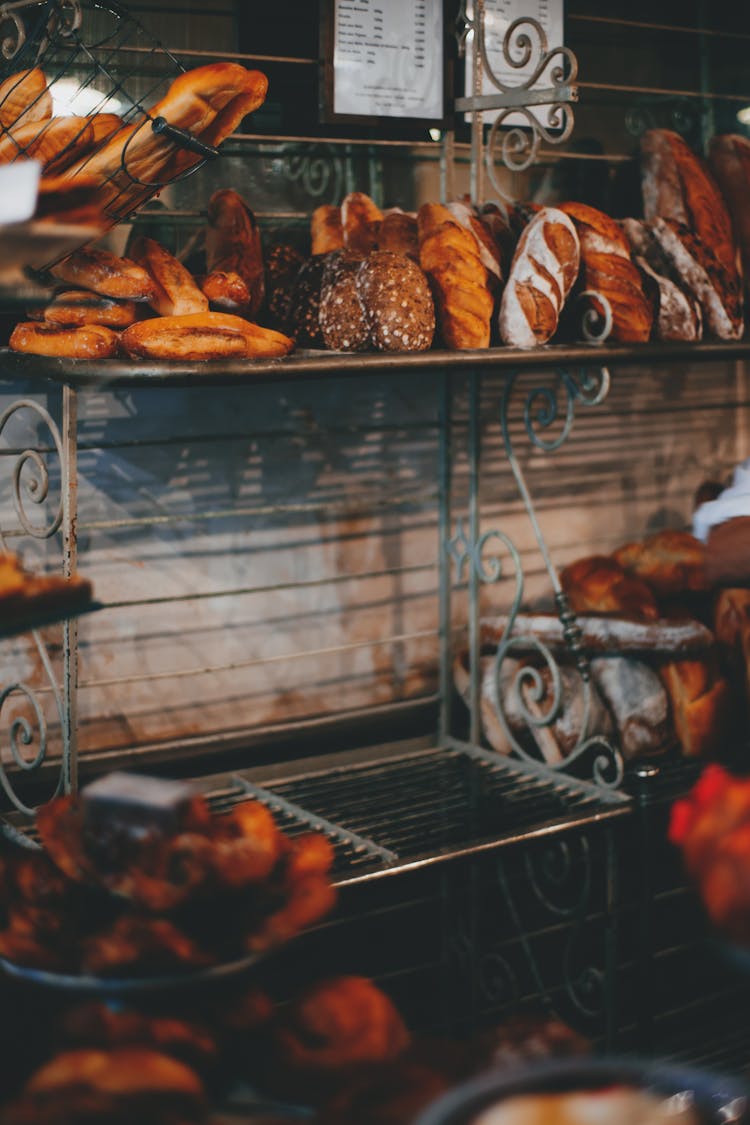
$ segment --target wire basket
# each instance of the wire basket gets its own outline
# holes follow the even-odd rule
[[[18,0],[0,5],[0,164],[28,156],[42,161],[45,176],[84,177],[89,164],[98,177],[97,196],[108,227],[132,214],[164,186],[196,171],[218,149],[150,112],[185,69],[170,51],[153,39],[136,18],[115,2],[92,0]],[[138,175],[131,155],[143,129],[160,136],[163,176]],[[92,158],[121,137],[122,143],[119,165],[103,175]],[[23,108],[16,117],[19,102]]]

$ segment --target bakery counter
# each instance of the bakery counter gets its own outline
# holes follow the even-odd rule
[[[750,358],[750,340],[727,342],[717,340],[702,342],[590,345],[553,345],[531,350],[505,347],[457,351],[440,349],[414,353],[363,353],[304,350],[283,358],[200,361],[138,362],[125,359],[82,360],[65,357],[41,357],[0,348],[0,372],[6,379],[40,377],[76,387],[235,385],[314,380],[330,377],[429,371],[543,371],[573,365],[591,366],[632,364],[655,365],[682,362],[740,361]]]

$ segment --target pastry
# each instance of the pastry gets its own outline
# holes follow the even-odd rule
[[[381,250],[371,253],[359,266],[355,275],[356,293],[363,309],[369,337],[376,350],[390,352],[409,352],[427,350],[431,345],[435,329],[435,313],[433,300],[426,277],[415,261],[403,254]],[[321,304],[321,324],[323,315],[323,304]]]
[[[229,314],[209,312],[186,316],[162,317],[137,322],[123,332],[121,339],[123,350],[133,358],[170,359],[189,361],[228,358],[266,358],[286,355],[293,347],[293,341],[282,334]]]
[[[544,207],[525,227],[518,243],[500,305],[499,330],[504,344],[527,349],[548,342],[556,332],[563,306],[578,275],[580,255],[579,241],[573,221],[563,211]]]
[[[615,551],[613,557],[630,574],[644,581],[658,596],[680,594],[686,591],[703,592],[708,589],[706,569],[706,549],[700,541],[688,532],[672,529],[666,529],[651,536],[644,541],[629,543]]]
[[[265,294],[265,275],[259,227],[251,210],[237,193],[229,188],[213,193],[208,205],[208,224],[206,230],[206,260],[208,277],[204,286],[210,285],[212,271],[237,274],[245,283],[249,296],[248,304],[242,311],[249,319],[254,319],[262,306]]]
[[[344,248],[363,257],[377,247],[380,227],[383,217],[382,213],[369,196],[360,192],[352,192],[345,197],[342,203],[341,212]]]
[[[343,248],[344,242],[341,208],[330,205],[321,205],[314,210],[311,217],[311,255],[325,254]]]
[[[440,332],[445,346],[451,349],[485,348],[489,346],[491,320],[494,304],[490,275],[484,265],[476,236],[464,227],[444,205],[427,203],[421,206],[418,213],[419,262],[432,287]]]
[[[135,322],[137,314],[137,307],[134,301],[120,301],[84,290],[71,290],[58,293],[43,311],[42,318],[46,323],[62,326],[101,325],[115,329],[123,329]]]
[[[337,250],[326,256],[326,261],[322,276],[319,312],[319,325],[325,346],[333,350],[350,351],[362,351],[368,347],[370,331],[363,307],[357,292],[356,276],[361,260],[358,254],[348,250]]]
[[[41,322],[21,322],[14,328],[8,344],[12,350],[40,356],[62,357],[78,359],[99,359],[112,358],[119,353],[119,335],[111,329],[97,324],[89,324],[78,327],[71,327]]]
[[[154,283],[155,295],[148,303],[161,317],[186,315],[208,311],[209,302],[185,266],[153,239],[139,235],[129,245],[129,253],[134,261],[148,272]]]
[[[105,296],[122,299],[152,302],[156,297],[156,287],[149,273],[141,266],[126,258],[119,258],[107,250],[84,247],[57,264],[51,270],[54,277],[75,287],[88,289]]]
[[[619,615],[637,620],[654,621],[659,617],[658,607],[652,591],[643,581],[628,574],[617,560],[606,556],[590,556],[575,562],[561,572],[560,581],[568,597],[570,605],[575,613],[601,613]]]

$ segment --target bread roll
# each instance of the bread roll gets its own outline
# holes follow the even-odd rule
[[[706,551],[702,542],[688,533],[680,530],[666,529],[651,536],[642,542],[629,543],[616,550],[613,556],[626,572],[644,581],[658,595],[667,596],[687,592],[702,592],[708,589],[706,569]]]
[[[359,254],[346,250],[337,250],[326,256],[326,261],[322,276],[319,312],[319,324],[325,346],[333,350],[348,351],[362,351],[368,347],[370,331],[362,304],[357,293],[356,276],[361,260]]]
[[[226,358],[270,358],[286,355],[293,347],[293,341],[284,335],[232,315],[210,312],[192,315],[156,318],[135,323],[121,335],[122,348],[133,358],[193,361]]]
[[[127,258],[119,258],[109,251],[84,247],[53,267],[51,271],[54,277],[76,287],[89,289],[104,296],[140,301],[154,301],[156,294],[155,284],[146,270]]]
[[[390,352],[410,352],[426,350],[431,345],[435,329],[435,309],[428,282],[420,267],[408,256],[384,250],[372,252],[360,265],[355,274],[356,292],[363,310],[369,337],[376,350]]]
[[[59,293],[43,311],[43,320],[50,324],[64,326],[101,325],[116,329],[123,329],[135,322],[137,313],[135,301],[119,301],[83,290],[72,290]]]
[[[740,339],[743,333],[742,290],[737,272],[728,272],[721,265],[709,246],[704,243],[685,226],[671,220],[655,219],[651,225],[652,232],[667,260],[682,280],[682,284],[700,305],[706,332],[720,339]]]
[[[418,262],[419,254],[419,245],[417,219],[415,214],[405,212],[398,208],[393,208],[385,211],[378,235],[378,249],[406,255]]]
[[[235,271],[225,271],[215,270],[201,280],[200,289],[211,305],[220,310],[228,310],[233,313],[246,310],[251,302],[251,294],[245,281]]]
[[[71,327],[41,322],[22,322],[15,326],[10,338],[9,345],[12,350],[35,355],[81,359],[98,359],[111,358],[117,355],[119,348],[119,335],[108,327],[93,324],[77,327]]]
[[[382,213],[369,196],[360,192],[352,192],[344,198],[341,209],[344,248],[363,257],[377,247],[380,227],[383,217]]]
[[[705,162],[693,152],[679,134],[666,129],[650,129],[641,136],[642,180],[645,219],[650,220],[660,218],[683,224],[711,250],[719,264],[734,283],[738,283],[738,255],[727,205]]]
[[[730,691],[727,682],[717,674],[713,662],[707,659],[677,661],[663,665],[659,671],[669,696],[674,727],[684,755],[690,757],[710,756],[723,748],[730,728],[732,708]]]
[[[631,260],[628,240],[620,226],[601,211],[583,204],[566,203],[559,208],[573,220],[580,242],[580,287],[599,293],[608,301],[612,314],[612,326],[609,338],[617,342],[645,342],[650,338],[653,316],[652,308],[644,292],[639,272]]]
[[[261,307],[265,296],[265,277],[260,232],[253,213],[238,193],[230,189],[224,189],[213,193],[208,205],[208,224],[206,230],[206,262],[209,275],[214,271],[237,273],[245,283],[251,299],[245,311],[248,317],[254,318]]]
[[[519,240],[501,302],[499,317],[500,336],[506,345],[527,348],[547,343],[555,333],[563,307],[578,274],[580,257],[579,241],[573,221],[563,211],[545,207],[526,226]]]
[[[12,74],[0,83],[0,130],[4,131],[36,122],[50,120],[53,110],[53,103],[44,72],[40,68],[36,67]]]
[[[644,582],[627,574],[618,561],[606,556],[591,556],[579,560],[562,570],[560,577],[561,583],[568,596],[571,608],[577,613],[603,613],[619,615],[637,620],[656,620],[659,614],[654,595]]]
[[[209,302],[185,266],[153,239],[139,235],[128,247],[133,260],[147,271],[153,280],[156,290],[155,297],[150,300],[151,307],[162,317],[186,315],[208,311]]]
[[[312,255],[325,254],[343,248],[344,243],[341,208],[330,205],[321,205],[313,211],[311,218],[311,251]]]
[[[444,205],[427,203],[421,206],[418,213],[418,226],[421,268],[429,278],[435,299],[438,323],[445,346],[451,349],[485,348],[489,346],[491,320],[494,304],[489,273],[483,263],[478,242],[474,234],[465,228]]]

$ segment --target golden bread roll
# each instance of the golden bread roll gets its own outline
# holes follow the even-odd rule
[[[174,1091],[202,1098],[203,1088],[199,1078],[184,1064],[170,1057],[148,1049],[133,1047],[121,1047],[108,1052],[85,1049],[64,1052],[57,1055],[33,1074],[25,1087],[28,1092],[38,1093],[55,1091],[59,1093],[67,1087],[83,1084],[108,1093],[132,1095],[149,1091]]]
[[[238,310],[244,310],[249,306],[251,298],[247,284],[235,271],[214,270],[201,281],[201,289],[211,305],[217,306],[221,309]]]
[[[10,76],[0,83],[0,130],[7,130],[14,126],[24,125],[37,121],[44,121],[51,118],[53,110],[52,98],[47,85],[47,79],[39,67],[19,72]]]
[[[576,561],[561,572],[560,579],[573,611],[577,613],[597,613],[612,614],[640,620],[656,620],[659,616],[657,604],[650,588],[640,579],[628,575],[618,561],[606,556],[590,556]]]
[[[54,277],[74,286],[88,289],[105,296],[140,301],[153,301],[156,297],[156,286],[148,272],[131,260],[118,257],[107,250],[84,247],[53,267],[51,271]]]
[[[189,361],[228,358],[247,358],[276,357],[288,354],[293,349],[293,341],[280,333],[267,329],[233,315],[209,312],[185,316],[156,318],[135,323],[122,334],[121,340],[123,349],[133,358],[172,359]]]
[[[230,189],[224,189],[213,193],[208,205],[208,224],[206,230],[206,261],[209,277],[214,271],[237,274],[246,285],[249,296],[249,302],[243,307],[243,315],[253,318],[258,312],[265,297],[265,273],[259,227],[253,213],[238,193]]]
[[[124,329],[136,321],[137,311],[135,301],[119,301],[84,290],[72,290],[57,294],[51,303],[43,310],[42,319],[49,324],[67,326],[99,325],[116,329]]]
[[[684,755],[690,757],[709,756],[720,750],[724,745],[730,729],[733,707],[728,682],[717,674],[712,659],[675,661],[661,666],[660,675],[668,693],[675,730]]]
[[[344,247],[341,208],[330,205],[321,205],[313,211],[311,218],[311,251],[312,255],[328,253]]]
[[[427,203],[421,206],[418,213],[419,254],[420,266],[431,282],[436,305],[437,317],[445,346],[452,349],[485,348],[489,346],[491,318],[494,304],[489,273],[482,262],[479,246],[475,235],[458,221],[444,205]]]
[[[117,355],[119,348],[119,335],[108,327],[93,324],[76,327],[69,327],[41,322],[22,322],[15,326],[9,341],[11,350],[42,356],[56,356],[80,359],[95,359],[111,358]]]
[[[380,226],[384,215],[370,197],[361,192],[352,192],[345,197],[342,203],[341,212],[343,232],[343,244],[346,249],[363,257],[373,250],[377,248]]]
[[[73,165],[67,173],[71,178],[82,173],[96,175],[101,179],[100,200],[103,207],[114,208],[118,215],[131,210],[151,194],[151,186],[167,182],[202,160],[200,155],[178,147],[166,134],[154,132],[151,121],[162,116],[170,125],[187,131],[207,144],[216,145],[233,131],[245,115],[258,108],[265,99],[268,83],[265,75],[234,63],[222,62],[196,68],[181,75],[173,81],[166,95],[150,111],[150,117],[121,130],[96,152]]]
[[[138,236],[130,245],[128,249],[133,260],[148,272],[154,282],[156,289],[155,297],[148,302],[160,316],[171,316],[186,315],[208,311],[208,299],[201,290],[186,267],[156,241],[145,236]]]
[[[701,592],[708,589],[706,570],[706,549],[702,542],[687,532],[674,529],[666,529],[651,536],[644,541],[625,544],[613,553],[613,557],[628,573],[646,582],[657,595],[675,595],[686,591]]]

